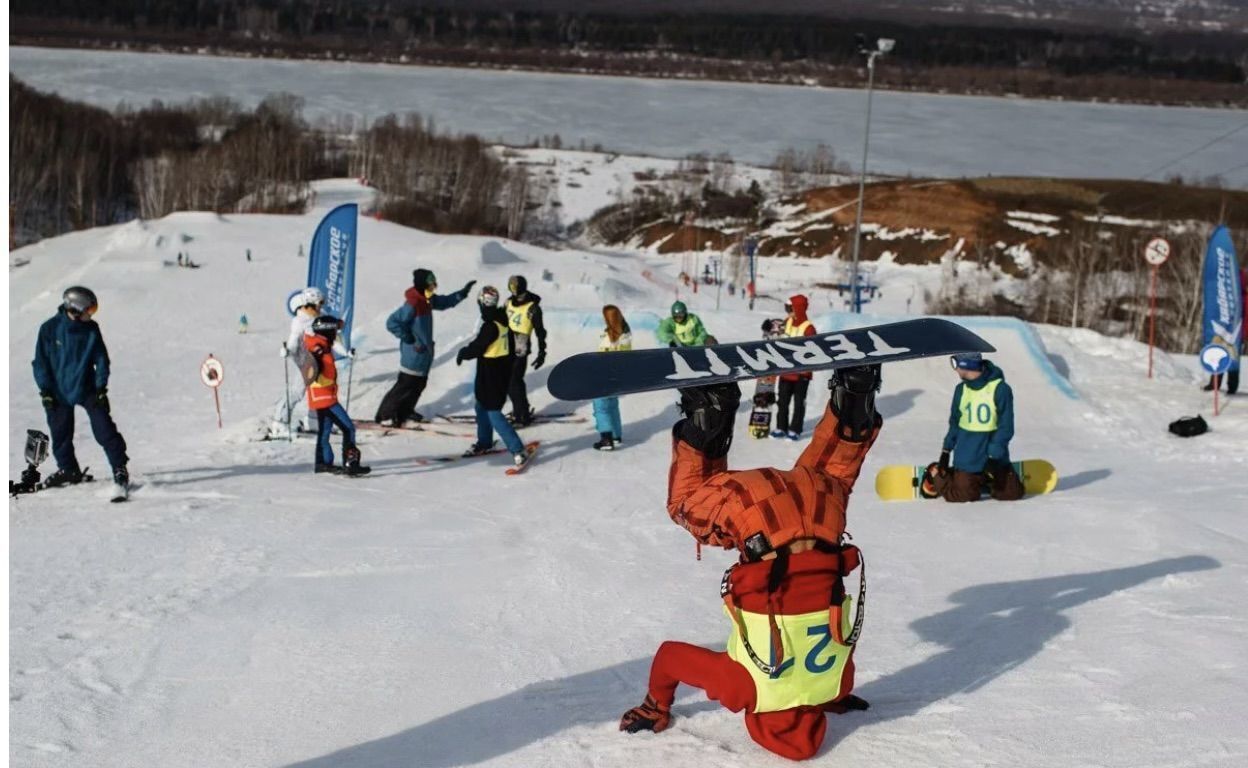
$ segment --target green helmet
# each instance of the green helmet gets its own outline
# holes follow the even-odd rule
[[[671,314],[673,318],[686,316],[688,314],[686,304],[681,301],[676,301],[671,306]]]

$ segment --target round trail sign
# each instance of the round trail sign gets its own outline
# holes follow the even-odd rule
[[[201,380],[205,385],[214,389],[220,386],[223,380],[224,375],[224,371],[222,363],[211,355],[202,363],[200,372]]]
[[[1160,238],[1154,238],[1148,242],[1144,250],[1144,257],[1149,264],[1155,267],[1162,265],[1168,258],[1171,252],[1171,247],[1167,240]]]
[[[1216,344],[1211,344],[1203,347],[1199,354],[1199,359],[1203,368],[1211,374],[1216,375],[1224,373],[1230,368],[1232,361],[1232,354],[1226,347]]]

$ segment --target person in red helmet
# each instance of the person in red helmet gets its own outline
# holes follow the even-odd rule
[[[795,441],[799,439],[803,430],[807,396],[812,376],[811,372],[780,375],[777,396],[777,417],[776,428],[770,433],[773,438],[785,438]],[[783,337],[799,337],[815,335],[817,331],[807,315],[808,298],[800,293],[791,297],[785,307],[787,315],[784,325]]]
[[[718,652],[681,642],[665,641],[654,656],[645,701],[623,714],[619,729],[630,733],[665,730],[671,724],[671,707],[679,683],[697,687],[732,711],[744,711],[745,725],[754,741],[775,754],[799,761],[818,752],[826,732],[826,714],[866,709],[867,703],[851,693],[854,679],[853,653],[861,625],[861,602],[856,612],[842,580],[863,562],[858,548],[845,542],[847,499],[883,423],[873,407],[881,376],[878,365],[838,370],[832,377],[830,403],[809,444],[790,471],[768,468],[729,472],[726,465],[741,391],[735,383],[682,390],[681,408],[685,416],[674,427],[668,503],[668,514],[701,544],[740,551],[739,562],[726,572],[720,590],[732,628],[726,652]]]

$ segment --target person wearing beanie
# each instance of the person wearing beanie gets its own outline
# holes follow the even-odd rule
[[[796,374],[782,374],[779,378],[777,397],[777,416],[776,429],[771,432],[772,438],[785,438],[795,441],[799,439],[803,430],[807,395],[812,376],[811,372]],[[787,316],[785,320],[783,333],[783,337],[802,337],[816,334],[816,329],[807,316],[808,300],[806,296],[798,294],[791,297],[786,307]]]
[[[437,278],[429,269],[419,268],[413,271],[413,286],[406,291],[404,303],[387,318],[386,329],[400,341],[400,367],[397,381],[384,396],[375,415],[376,422],[389,426],[400,426],[407,421],[424,421],[423,416],[414,410],[425,388],[434,356],[433,310],[446,310],[457,305],[467,297],[476,281],[471,279],[458,291],[448,294],[437,294]]]
[[[929,467],[923,483],[923,493],[928,496],[942,496],[949,502],[978,501],[986,488],[996,500],[1008,501],[1022,498],[1024,491],[1023,484],[1010,463],[1009,444],[1014,434],[1014,401],[1011,387],[1005,381],[1003,371],[977,352],[953,355],[951,365],[961,380],[954,390],[948,426],[939,461]]]

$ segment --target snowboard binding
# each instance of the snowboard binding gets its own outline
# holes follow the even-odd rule
[[[47,458],[50,444],[49,437],[44,433],[38,430],[27,430],[27,438],[24,452],[27,468],[22,472],[20,482],[9,481],[9,492],[11,496],[35,492],[41,489],[41,475],[37,467]]]

